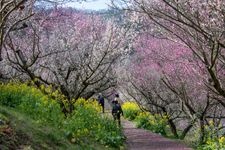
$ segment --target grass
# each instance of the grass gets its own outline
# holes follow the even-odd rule
[[[6,84],[0,84],[0,118],[7,118],[8,122],[4,124],[0,119],[0,149],[23,149],[24,146],[33,149],[108,149],[119,148],[123,146],[124,138],[121,131],[112,120],[105,117],[101,117],[99,113],[101,108],[95,100],[86,100],[82,98],[77,99],[74,105],[74,111],[66,119],[62,112],[59,102],[59,101],[66,106],[69,106],[68,101],[61,93],[52,89],[51,86],[44,86],[38,89],[34,86],[29,86],[25,83],[10,82]],[[48,94],[43,94],[42,90],[47,91]],[[52,94],[55,98],[52,99]]]
[[[90,143],[89,145],[83,144],[80,145],[71,143],[65,136],[63,131],[46,125],[37,123],[36,121],[31,119],[24,114],[18,112],[11,108],[0,106],[0,120],[7,120],[5,124],[0,125],[0,149],[2,150],[15,149],[35,149],[39,150],[40,149],[51,150],[60,149],[64,150],[69,150],[92,149],[98,150],[105,149],[113,150],[113,148],[109,148],[99,144],[93,141],[87,137],[88,143]]]

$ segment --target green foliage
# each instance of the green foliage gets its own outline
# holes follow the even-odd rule
[[[140,114],[136,117],[135,121],[137,122],[137,127],[147,129],[152,131],[156,133],[160,133],[162,135],[166,136],[166,131],[167,121],[166,116],[162,116],[157,114],[154,114],[154,115],[147,112],[141,112],[143,113],[138,113]]]
[[[0,87],[0,104],[5,106],[12,107],[13,107],[20,111],[25,113],[38,122],[42,123],[46,123],[54,125],[60,125],[57,123],[60,123],[63,119],[63,114],[61,113],[61,109],[58,103],[54,100],[49,97],[49,96],[45,95],[39,90],[34,87],[27,86],[26,84],[14,83],[11,83],[7,84],[1,84]]]
[[[147,129],[152,131],[156,133],[160,133],[162,135],[166,135],[167,118],[166,116],[162,116],[157,114],[154,114],[154,115],[147,112],[141,112],[141,111],[138,105],[134,102],[125,102],[122,106],[124,113],[125,118],[127,118],[130,120],[135,120],[137,123],[137,127]]]
[[[217,150],[215,149],[221,150],[225,150],[225,137],[222,132],[218,133],[218,132],[216,129],[218,128],[214,126],[214,122],[212,121],[210,121],[208,126],[207,124],[205,127],[205,144],[201,145],[200,144],[198,148],[196,149],[201,150]]]
[[[6,116],[1,113],[0,114],[0,126],[3,125],[7,124],[9,121],[9,120]]]
[[[96,126],[95,134],[95,139],[101,143],[102,144],[106,145],[110,145],[110,146],[118,148],[118,147],[122,146],[125,139],[122,133],[122,132],[121,128],[118,127],[116,123],[109,118],[105,117],[99,119],[100,123]]]
[[[11,107],[15,107],[19,105],[20,103],[21,105],[21,101],[24,96],[28,93],[27,89],[25,85],[20,85],[18,88],[17,84],[14,84],[10,83],[6,85],[5,84],[1,84],[0,87],[0,104]]]
[[[90,100],[78,99],[75,104],[75,110],[71,116],[66,120],[65,125],[67,136],[75,142],[79,143],[83,143],[87,142],[86,136],[87,137],[91,137],[102,144],[111,146],[112,147],[118,147],[123,144],[123,137],[121,129],[113,122],[113,120],[106,117],[101,116],[99,113],[101,109],[97,102],[97,101]]]
[[[63,130],[59,130],[59,129],[54,127],[47,124],[41,124],[32,119],[26,114],[18,112],[16,109],[3,106],[0,106],[0,116],[2,116],[3,120],[6,120],[6,125],[2,126],[0,125],[0,149],[6,150],[11,149],[29,149],[38,149],[53,150],[58,149],[62,150],[75,149],[81,149],[81,146],[77,145],[71,144],[64,135],[64,134]],[[5,130],[3,129],[8,130],[8,132],[2,133],[1,132]]]
[[[134,102],[125,102],[122,106],[122,108],[124,113],[124,117],[130,120],[134,120],[136,117],[141,111],[138,105]]]
[[[111,119],[101,115],[101,108],[96,100],[86,100],[81,98],[77,100],[72,100],[74,103],[74,109],[73,113],[66,118],[62,112],[60,106],[58,102],[62,102],[67,106],[68,100],[62,95],[57,91],[53,91],[51,87],[47,87],[41,86],[40,90],[34,87],[19,83],[10,83],[6,84],[0,84],[0,105],[11,107],[25,114],[36,121],[39,125],[47,124],[55,127],[63,131],[71,143],[77,143],[80,145],[89,145],[91,140],[92,139],[99,142],[99,143],[113,147],[119,147],[123,144],[124,138],[122,134],[121,128],[117,126],[115,122]],[[49,138],[54,140],[54,136],[50,136]],[[43,94],[43,91],[48,94],[49,95]],[[51,98],[54,97],[54,99]]]
[[[151,128],[151,124],[149,120],[150,120],[150,114],[146,112],[143,112],[139,114],[135,120],[137,124],[138,129],[139,128],[142,128],[150,130]]]

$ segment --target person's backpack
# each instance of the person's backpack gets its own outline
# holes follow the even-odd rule
[[[103,106],[104,102],[104,98],[102,96],[99,100],[100,104],[102,104]]]
[[[118,104],[113,104],[112,111],[112,113],[121,113],[121,106]]]
[[[98,102],[100,105],[104,105],[104,98],[101,96],[98,97]]]

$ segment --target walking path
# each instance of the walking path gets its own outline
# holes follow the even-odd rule
[[[186,146],[182,144],[177,141],[165,138],[159,135],[143,129],[139,129],[135,127],[135,126],[132,122],[125,120],[123,120],[122,123],[124,129],[124,133],[127,139],[126,140],[127,149],[130,150],[192,150],[191,148],[187,148]]]

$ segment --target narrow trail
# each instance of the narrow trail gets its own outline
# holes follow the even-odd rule
[[[134,124],[131,122],[126,120],[122,120],[122,125],[124,129],[124,134],[126,137],[126,146],[128,150],[192,150],[191,148],[187,148],[186,146],[182,144],[177,141],[165,138],[159,135],[143,129],[136,128]]]

